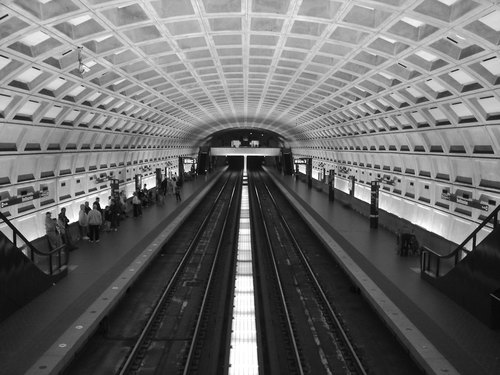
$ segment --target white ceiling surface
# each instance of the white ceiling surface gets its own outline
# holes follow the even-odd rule
[[[75,143],[78,150],[84,142],[118,150],[125,143],[135,143],[139,147],[178,147],[195,146],[215,131],[236,127],[254,127],[272,130],[286,139],[298,155],[314,156],[318,160],[376,168],[391,172],[424,171],[423,176],[497,189],[500,146],[500,6],[497,0],[390,0],[369,1],[291,0],[139,0],[133,1],[79,0],[1,0],[0,9],[0,144],[21,153],[27,145],[39,143],[42,151],[55,144]],[[88,72],[80,74],[78,47],[82,47],[80,57]]]

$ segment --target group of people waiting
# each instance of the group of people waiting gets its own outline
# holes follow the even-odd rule
[[[126,197],[123,191],[117,197],[109,197],[108,205],[102,210],[99,197],[96,198],[91,207],[88,201],[80,205],[80,209],[78,219],[79,234],[78,238],[71,233],[69,224],[70,222],[66,215],[66,208],[62,207],[57,219],[53,218],[50,212],[46,212],[45,225],[49,244],[52,249],[56,249],[64,244],[69,251],[76,250],[75,241],[81,239],[88,240],[92,243],[100,241],[100,231],[117,231],[122,218],[127,216],[126,211]]]
[[[137,217],[142,215],[142,208],[150,205],[156,202],[163,205],[165,197],[170,194],[174,194],[177,202],[181,202],[181,181],[175,177],[169,178],[165,178],[161,183],[159,189],[152,189],[148,190],[146,184],[144,184],[143,188],[133,193],[132,201],[133,209],[133,216]]]
[[[119,195],[114,197],[112,196],[109,197],[108,205],[103,209],[101,208],[99,196],[93,203],[92,208],[90,207],[89,202],[86,202],[80,206],[79,217],[78,222],[80,234],[80,238],[84,239],[88,239],[91,243],[100,241],[100,231],[117,231],[119,226],[120,220],[127,216],[126,211],[126,200],[125,193],[122,191]]]
[[[180,194],[182,185],[182,181],[175,175],[171,178],[167,178],[167,177],[161,182],[160,187],[159,194],[162,194],[164,197],[171,194],[174,194],[176,198],[176,201],[179,202],[182,200]]]
[[[92,243],[96,243],[100,241],[100,233],[103,231],[117,231],[121,220],[127,216],[127,200],[124,190],[117,196],[110,196],[107,206],[102,210],[99,197],[96,198],[91,207],[88,201],[81,204],[78,218],[79,236],[76,240],[82,239],[87,240]],[[133,193],[132,201],[134,218],[142,215],[142,207],[146,207],[156,201],[162,202],[166,195],[175,194],[177,202],[181,202],[181,183],[175,176],[172,178],[165,178],[158,191],[155,189],[148,190],[146,184],[138,191]],[[64,244],[69,251],[77,249],[76,242],[70,231],[69,224],[69,220],[66,215],[66,209],[62,207],[57,219],[51,217],[50,211],[46,213],[45,223],[46,231],[50,247],[54,249],[58,248]]]

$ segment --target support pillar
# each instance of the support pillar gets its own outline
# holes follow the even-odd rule
[[[178,160],[178,169],[179,173],[178,174],[178,178],[180,182],[181,186],[183,184],[184,180],[184,158],[180,156]]]
[[[306,172],[307,184],[310,189],[312,186],[312,158],[309,158],[305,160],[307,160],[306,167]]]
[[[335,192],[334,188],[335,184],[335,172],[332,168],[330,171],[329,169],[328,184],[329,190],[328,188],[329,194],[329,201],[333,202],[335,197]]]
[[[355,180],[356,182],[355,176],[349,176],[349,195],[352,197],[354,197],[355,193]]]
[[[372,181],[371,184],[371,194],[370,217],[370,228],[378,228],[379,210],[379,186],[380,186],[378,181]]]
[[[134,177],[135,187],[135,191],[138,192],[142,189],[142,174],[136,174]]]
[[[163,179],[162,178],[161,168],[156,168],[155,172],[156,178],[156,187],[159,188],[160,188],[161,184]]]

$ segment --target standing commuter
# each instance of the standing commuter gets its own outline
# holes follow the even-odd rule
[[[89,203],[90,202],[86,201],[84,202],[85,212],[88,216],[88,214],[91,210],[92,209],[89,205]]]
[[[51,250],[53,250],[61,246],[62,245],[62,241],[59,233],[58,232],[57,226],[57,222],[51,218],[51,213],[47,211],[45,219],[45,227],[48,240]]]
[[[97,206],[97,210],[101,213],[102,216],[103,212],[103,211],[100,205],[100,198],[98,197],[97,196],[93,205],[96,205]]]
[[[102,226],[102,216],[95,203],[94,202],[93,209],[89,212],[88,217],[89,227],[90,241],[91,243],[96,242],[96,243],[100,241],[99,238],[99,228],[101,224]]]
[[[133,208],[133,216],[136,217],[142,215],[141,208],[141,201],[138,196],[137,192],[135,192],[134,191],[132,200]]]
[[[110,230],[112,231],[116,231],[119,229],[117,229],[119,225],[119,215],[120,213],[118,204],[113,200],[112,201],[111,199],[109,208],[110,222]]]
[[[58,216],[58,222],[59,228],[63,243],[66,244],[67,249],[70,251],[77,249],[77,247],[73,244],[70,231],[69,220],[66,215],[66,208],[62,207],[60,212]]]
[[[164,196],[166,196],[168,187],[168,179],[166,176],[162,181],[160,185],[161,189],[161,194]]]
[[[108,232],[110,231],[111,225],[111,218],[110,207],[106,205],[102,214],[103,218],[103,231]]]
[[[81,203],[80,207],[78,223],[79,224],[80,238],[83,239],[89,239],[88,234],[88,216],[85,209],[85,205]]]
[[[174,186],[174,182],[173,179],[169,178],[167,184],[167,195],[174,194],[175,190]]]
[[[175,193],[176,201],[179,202],[181,201],[181,194],[180,196],[181,189],[180,184],[176,184],[175,187]]]
[[[119,199],[120,205],[120,215],[123,217],[128,217],[127,210],[127,199],[124,191],[122,190],[120,193]]]

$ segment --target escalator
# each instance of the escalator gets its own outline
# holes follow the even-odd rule
[[[424,249],[421,254],[421,273],[422,277],[433,284],[440,290],[492,328],[500,328],[500,316],[497,311],[499,307],[500,289],[500,225],[498,225],[498,218],[499,206],[490,215],[464,242],[448,255],[439,255],[429,249]],[[476,234],[488,224],[493,224],[493,229],[480,243],[476,245]],[[472,251],[465,250],[465,245],[472,240]]]
[[[7,224],[0,232],[0,321],[2,321],[54,284],[67,274],[67,264],[68,258],[66,250],[63,246],[48,252],[41,252],[34,247],[1,212],[0,220]]]

